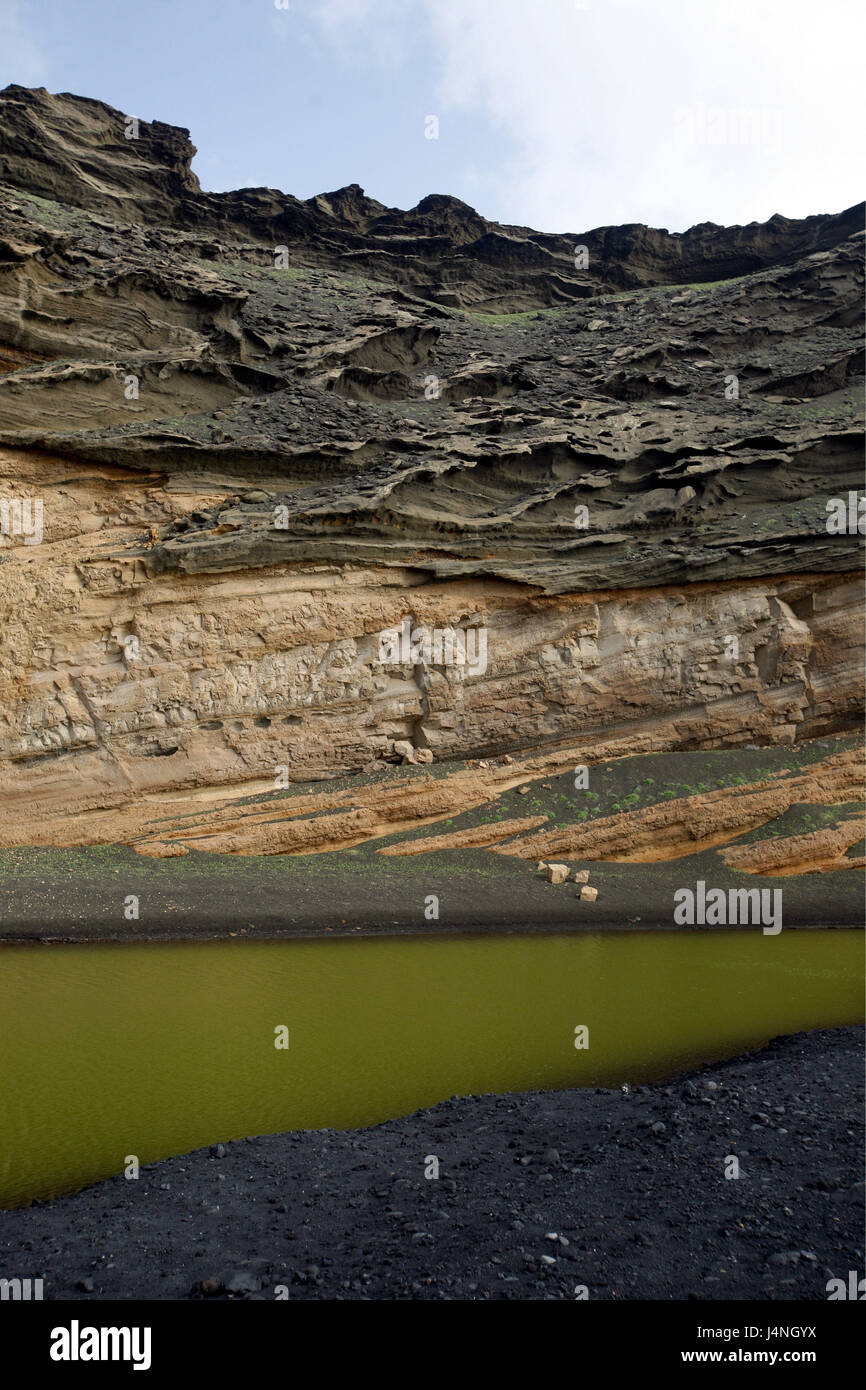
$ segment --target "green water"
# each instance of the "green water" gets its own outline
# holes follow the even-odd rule
[[[741,931],[523,937],[519,936],[110,946],[10,946],[0,949],[0,1204],[67,1191],[122,1170],[127,1154],[143,1163],[220,1140],[287,1129],[368,1125],[461,1094],[661,1079],[703,1060],[723,1058],[784,1032],[860,1021],[863,1010],[863,937],[859,931],[784,931],[777,937]],[[275,1049],[275,1027],[289,1028],[289,1049]],[[573,1045],[578,1024],[589,1028],[589,1049]]]

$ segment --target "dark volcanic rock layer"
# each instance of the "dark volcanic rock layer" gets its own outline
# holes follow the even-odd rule
[[[0,469],[6,521],[31,498],[45,505],[40,545],[8,523],[0,537],[0,752],[11,809],[1,835],[15,844],[15,817],[103,814],[178,790],[236,786],[238,797],[287,764],[291,781],[355,772],[419,752],[441,758],[580,746],[583,760],[641,750],[789,741],[852,727],[862,706],[860,561],[863,209],[729,229],[706,224],[675,235],[637,225],[555,236],[489,222],[457,200],[434,194],[408,212],[385,208],[354,186],[302,202],[269,188],[210,195],[198,187],[187,132],[130,118],[98,101],[12,87],[0,93]],[[487,670],[477,675],[420,660],[387,667],[377,657],[377,633],[407,618],[434,627],[483,625],[489,634]],[[829,529],[827,503],[845,503],[846,527]],[[82,839],[105,839],[89,817]]]
[[[795,221],[777,215],[767,223],[727,229],[708,222],[674,235],[638,224],[594,229],[576,236],[548,234],[488,221],[457,198],[432,194],[408,212],[385,207],[355,185],[302,201],[271,188],[244,189],[230,194],[205,194],[190,166],[196,152],[187,131],[158,122],[138,121],[99,101],[10,85],[0,95],[3,142],[0,152],[0,181],[58,203],[104,215],[113,223],[163,226],[232,242],[287,243],[304,265],[359,271],[444,304],[506,310],[561,304],[590,297],[602,288],[619,289],[736,276],[832,247],[863,228],[859,208]],[[585,271],[576,268],[575,246],[586,247],[590,263]]]

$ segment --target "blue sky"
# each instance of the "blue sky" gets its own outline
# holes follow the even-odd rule
[[[605,224],[639,221],[680,231],[701,220],[729,223],[840,210],[861,198],[863,0],[546,0],[287,0],[0,0],[0,80],[101,98],[128,114],[186,126],[199,150],[193,166],[204,188],[216,190],[268,184],[304,198],[354,182],[388,206],[410,207],[430,192],[452,193],[499,221],[574,233]],[[425,121],[438,117],[438,139],[425,138]]]

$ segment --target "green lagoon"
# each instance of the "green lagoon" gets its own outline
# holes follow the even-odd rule
[[[781,1034],[863,1020],[864,936],[856,930],[800,930],[767,937],[760,932],[731,930],[527,936],[412,937],[358,940],[5,946],[0,957],[0,1095],[0,1204],[9,1205],[69,1191],[123,1170],[128,1154],[144,1163],[219,1141],[288,1129],[366,1126],[462,1094],[652,1081],[762,1044]],[[575,1047],[576,1028],[588,1028],[588,1048]],[[288,1048],[275,1047],[279,1029],[288,1029]]]

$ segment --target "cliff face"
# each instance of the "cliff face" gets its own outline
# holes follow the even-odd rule
[[[147,828],[185,805],[202,847],[268,851],[352,844],[393,825],[442,818],[452,807],[442,782],[382,813],[389,763],[454,760],[464,805],[479,804],[519,777],[626,753],[789,743],[855,727],[862,705],[862,429],[862,210],[730,229],[705,224],[679,236],[635,225],[558,237],[490,223],[455,199],[434,195],[407,213],[383,207],[353,187],[302,202],[270,189],[208,195],[197,186],[187,132],[143,120],[130,140],[126,116],[99,102],[12,87],[0,94],[0,596],[0,844],[126,842],[170,854],[185,836]],[[274,788],[276,768],[292,783],[363,774],[346,808],[316,802],[328,826],[300,834],[271,807],[267,835],[237,806]],[[484,663],[445,663],[422,644],[385,654],[379,634],[403,627],[484,635]],[[501,779],[474,779],[464,761],[500,759]]]
[[[157,226],[202,239],[216,239],[232,244],[287,245],[294,265],[358,273],[445,305],[506,312],[579,302],[600,292],[735,277],[834,247],[864,229],[861,208],[794,221],[778,214],[765,224],[726,228],[707,222],[678,235],[636,224],[557,235],[488,221],[457,198],[433,194],[408,211],[385,207],[354,185],[303,201],[274,189],[256,188],[221,194],[204,193],[190,165],[196,152],[185,129],[139,119],[95,100],[11,86],[0,92],[0,184],[94,214],[124,228]],[[575,252],[584,247],[588,264]]]

